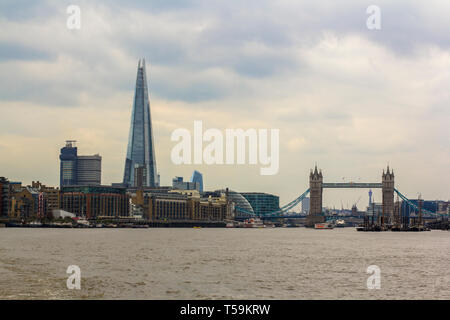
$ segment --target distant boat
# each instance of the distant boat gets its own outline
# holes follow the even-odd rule
[[[132,225],[132,228],[149,228],[149,225],[145,224],[140,225],[142,224],[138,224],[136,225]]]
[[[333,224],[329,223],[316,223],[314,226],[315,229],[332,229],[334,228]]]
[[[89,227],[90,225],[89,221],[83,218],[80,218],[76,220],[78,228],[79,227]]]
[[[243,227],[246,228],[265,228],[265,225],[264,225],[262,220],[258,218],[251,218],[246,220],[245,219]]]
[[[340,228],[345,227],[345,223],[346,224],[344,220],[342,219],[337,219],[335,223],[335,227]]]
[[[40,222],[36,221],[33,221],[29,223],[28,226],[31,227],[41,227],[44,225]]]

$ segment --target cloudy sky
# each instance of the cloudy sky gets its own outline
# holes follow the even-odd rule
[[[263,191],[278,194],[282,204],[291,200],[308,188],[308,173],[315,163],[322,168],[326,182],[357,181],[378,182],[387,163],[396,171],[396,188],[412,199],[420,193],[427,199],[450,199],[450,1],[370,1],[352,0],[291,1],[198,1],[194,0],[122,1],[34,1],[2,0],[0,5],[0,175],[27,184],[36,179],[55,187],[59,182],[59,150],[67,139],[78,140],[79,154],[102,154],[102,183],[107,184],[122,181],[138,58],[146,58],[157,162],[162,184],[169,185],[175,175],[189,178],[194,168],[202,172],[206,189],[226,187],[239,191]],[[174,165],[169,156],[175,143],[170,140],[171,133],[178,128],[193,130],[193,120],[203,120],[204,128],[257,128],[280,128],[280,169],[276,176],[260,176],[259,165]],[[326,190],[324,205],[346,207],[359,200],[359,208],[367,204],[367,190]],[[374,4],[381,8],[381,30],[370,30],[366,27],[367,7]],[[67,6],[77,4],[81,10],[81,30],[67,29]],[[381,201],[380,192],[375,192],[375,201]]]

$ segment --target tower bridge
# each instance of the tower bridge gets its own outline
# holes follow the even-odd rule
[[[380,218],[381,225],[399,223],[400,219],[399,209],[394,206],[394,193],[396,193],[407,205],[413,209],[435,217],[439,214],[418,207],[415,203],[399,192],[395,187],[395,178],[394,171],[387,166],[387,171],[383,170],[381,177],[381,182],[341,182],[337,183],[331,182],[323,182],[323,175],[316,165],[313,171],[312,168],[309,177],[309,188],[295,199],[275,211],[263,215],[264,218],[287,218],[293,216],[288,212],[296,206],[309,194],[310,198],[310,210],[307,217],[306,226],[312,226],[316,223],[324,222],[325,217],[322,211],[323,205],[323,189],[360,188],[368,188],[372,189],[377,188],[381,189],[382,193],[382,215]],[[236,211],[251,216],[255,213],[249,212],[242,208],[236,206]]]
[[[383,169],[382,179],[381,183],[362,183],[358,182],[356,183],[352,182],[344,183],[324,183],[322,171],[317,169],[315,165],[315,169],[310,172],[309,180],[310,188],[309,187],[310,195],[310,210],[306,224],[308,226],[312,226],[316,223],[324,222],[325,218],[322,213],[323,191],[324,188],[382,188],[382,223],[387,222],[393,218],[394,212],[394,178],[395,178],[393,170],[391,171],[388,165],[386,173]]]

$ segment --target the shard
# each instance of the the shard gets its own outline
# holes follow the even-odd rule
[[[124,174],[123,185],[129,187],[155,187],[157,183],[156,167],[150,108],[146,75],[145,60],[143,59],[138,62],[136,83],[131,120]]]

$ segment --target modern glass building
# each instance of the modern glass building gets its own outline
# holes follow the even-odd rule
[[[91,156],[77,156],[77,185],[101,185],[101,161],[102,159],[100,155],[96,154]]]
[[[200,186],[199,183],[193,182],[183,181],[183,177],[178,177],[178,176],[172,179],[172,185],[174,189],[185,190],[196,190],[201,191],[199,190]]]
[[[422,200],[422,208],[431,212],[435,213],[438,211],[439,205],[440,200]],[[410,217],[414,212],[417,216],[418,215],[418,211],[412,208],[404,201],[402,201],[401,209],[402,215],[402,216],[406,217]],[[419,205],[419,200],[417,199],[409,199],[412,203],[418,207]],[[425,213],[422,214],[426,215]]]
[[[9,215],[9,213],[10,207],[9,209],[10,201],[10,182],[4,177],[0,177],[0,217],[5,217]]]
[[[305,197],[302,201],[302,213],[304,214],[308,214],[310,210],[310,199],[309,197]]]
[[[77,148],[75,145],[76,140],[67,140],[65,147],[61,148],[60,159],[60,187],[78,185],[101,185],[101,155],[83,156],[79,156],[77,153]]]
[[[239,193],[249,202],[253,209],[256,215],[261,216],[265,215],[272,212],[280,209],[279,204],[279,197],[274,195],[265,193],[251,192],[243,193]]]
[[[199,191],[202,192],[203,192],[203,177],[201,173],[199,171],[195,170],[194,171],[191,178],[191,182],[198,183],[199,187]]]
[[[134,98],[126,159],[125,164],[123,184],[126,187],[132,187],[136,186],[135,178],[136,176],[134,171],[137,169],[142,170],[141,176],[144,187],[155,187],[157,184],[156,167],[153,138],[150,109],[145,64],[145,60],[141,59],[138,64],[135,93]]]
[[[65,147],[61,148],[60,153],[60,187],[68,185],[77,185],[77,148],[74,140],[67,140]]]

